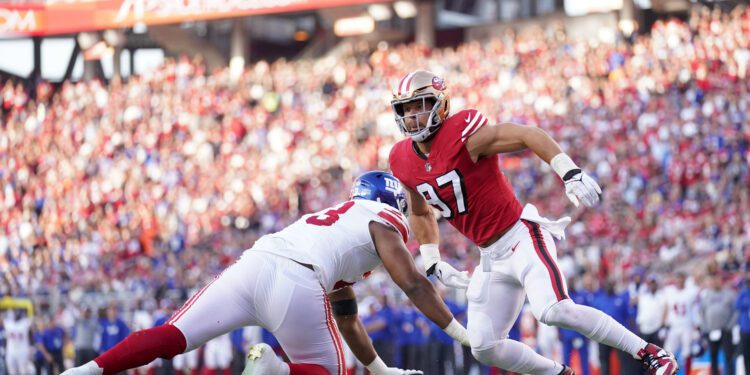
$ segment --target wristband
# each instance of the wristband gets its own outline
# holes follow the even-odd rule
[[[376,355],[376,358],[368,365],[366,365],[367,370],[371,373],[374,374],[378,374],[387,372],[388,368],[386,364],[384,363],[380,357]]]
[[[468,333],[465,327],[463,327],[455,318],[442,330],[447,334],[453,338],[461,343],[468,343]]]
[[[419,249],[421,254],[426,273],[428,276],[435,272],[435,266],[441,259],[438,244],[432,243],[427,244],[422,244]]]
[[[550,165],[560,178],[564,180],[567,173],[575,169],[580,169],[567,154],[563,153],[559,153],[550,160]]]

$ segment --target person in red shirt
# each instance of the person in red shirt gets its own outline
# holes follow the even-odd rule
[[[551,166],[564,182],[567,196],[577,207],[580,201],[590,207],[598,202],[601,191],[596,181],[575,164],[546,132],[539,128],[508,123],[490,125],[487,117],[475,109],[463,110],[449,117],[449,97],[444,79],[426,70],[418,70],[403,77],[394,91],[392,105],[399,128],[408,138],[397,143],[391,150],[389,161],[393,173],[408,191],[411,227],[418,241],[427,274],[435,274],[446,286],[467,288],[468,310],[468,329],[473,355],[482,363],[515,372],[542,375],[574,373],[571,368],[543,357],[524,344],[508,339],[508,333],[527,296],[535,318],[546,324],[576,330],[593,340],[627,352],[644,364],[650,374],[671,375],[677,373],[678,365],[672,354],[652,344],[648,344],[609,316],[593,308],[576,304],[568,297],[566,281],[557,264],[554,238],[564,238],[564,229],[571,219],[567,217],[555,221],[542,217],[533,205],[522,206],[517,199],[508,180],[499,168],[498,154],[530,149]],[[460,272],[442,260],[438,248],[439,232],[431,205],[458,230],[477,245],[481,253],[481,262],[470,279],[466,271]]]

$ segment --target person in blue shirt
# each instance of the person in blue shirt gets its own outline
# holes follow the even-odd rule
[[[454,346],[454,340],[439,327],[431,321],[427,321],[430,327],[429,360],[428,366],[424,368],[427,374],[446,374],[448,366],[453,374],[456,372]],[[447,289],[444,287],[437,287],[445,303],[453,315],[458,319],[466,313],[466,307],[459,305],[447,295]]]
[[[34,327],[32,331],[32,339],[34,344],[35,352],[33,360],[35,369],[37,374],[42,374],[42,369],[44,369],[53,361],[51,357],[44,346],[43,334],[46,327],[46,323],[42,316],[35,318]]]
[[[628,328],[631,328],[631,317],[630,296],[627,290],[617,293],[615,283],[609,279],[605,284],[606,285],[593,295],[593,306],[609,315],[619,323]],[[640,365],[627,353],[621,351],[617,351],[618,359],[620,366],[620,372],[626,374],[639,373]],[[612,374],[611,363],[611,355],[613,348],[606,345],[599,344],[599,356],[601,367],[601,375],[608,375]]]
[[[236,329],[230,333],[230,341],[231,339],[233,353],[231,365],[231,372],[234,374],[241,373],[244,368],[245,351],[244,344],[244,332],[245,326],[240,328]]]
[[[60,325],[54,322],[49,322],[42,333],[42,343],[47,353],[49,354],[50,358],[47,362],[47,374],[59,374],[64,370],[63,359],[63,346],[65,338],[65,331]]]
[[[576,331],[560,328],[559,333],[560,339],[562,343],[563,359],[563,363],[571,363],[571,359],[573,350],[577,350],[580,359],[581,367],[581,374],[586,375],[590,375],[588,351],[588,346],[589,342],[587,337]],[[570,278],[568,283],[569,291],[568,296],[577,304],[591,306],[593,301],[593,280],[590,275],[584,275],[583,279],[585,287],[580,290],[576,288],[576,280]]]
[[[744,363],[745,373],[750,375],[750,275],[744,279],[743,284],[736,301],[735,306],[738,313],[738,321],[740,328],[740,342],[743,356],[745,359]]]
[[[429,334],[429,327],[424,317],[414,306],[407,298],[403,304],[399,312],[399,334],[397,338],[400,350],[401,363],[400,368],[419,369],[424,368],[423,362],[426,357],[426,345]]]
[[[395,344],[394,340],[395,322],[393,310],[388,304],[387,298],[384,295],[381,300],[369,304],[369,315],[362,317],[362,322],[371,340],[376,351],[385,363],[395,363]]]
[[[124,321],[119,316],[115,306],[110,306],[107,310],[106,317],[100,321],[101,327],[101,332],[102,336],[101,341],[100,352],[104,352],[110,349],[123,340],[130,334],[130,330]]]

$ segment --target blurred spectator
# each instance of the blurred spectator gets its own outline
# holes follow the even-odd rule
[[[101,343],[99,350],[101,352],[105,352],[123,340],[130,334],[130,330],[124,321],[120,318],[116,306],[111,306],[106,309],[106,316],[100,320]]]
[[[452,374],[457,371],[455,354],[456,348],[454,340],[432,321],[427,321],[430,328],[429,345],[428,366],[424,368],[425,373],[436,374],[444,374],[448,373],[448,368]],[[448,291],[441,283],[436,286],[450,311],[457,320],[463,319],[466,314],[466,307],[460,305],[449,296]]]
[[[692,281],[688,285],[685,273],[677,272],[674,277],[675,278],[674,285],[665,288],[665,295],[667,302],[667,324],[669,328],[666,336],[664,348],[669,351],[675,354],[679,360],[684,361],[680,367],[687,373],[690,373],[692,361],[691,348],[694,332],[699,329],[698,296],[699,291]]]
[[[395,363],[395,332],[396,318],[392,309],[388,304],[388,300],[384,296],[380,302],[372,298],[369,304],[369,311],[363,314],[362,321],[377,353],[386,363]]]
[[[24,374],[33,371],[33,366],[30,360],[32,352],[31,342],[31,321],[26,315],[26,310],[8,310],[8,316],[4,321],[4,325],[6,341],[5,363],[9,374]]]
[[[645,287],[639,293],[637,299],[638,307],[636,321],[640,335],[646,341],[662,346],[663,340],[660,334],[660,330],[666,326],[666,322],[668,310],[667,298],[661,290],[659,284],[658,278],[654,275],[648,275]]]
[[[427,348],[426,344],[429,336],[430,330],[427,320],[414,306],[411,301],[405,298],[402,305],[397,314],[398,329],[397,342],[399,353],[400,361],[397,361],[399,367],[405,369],[419,369],[426,368]]]
[[[700,298],[701,332],[708,337],[711,362],[711,375],[721,374],[734,375],[734,345],[732,341],[732,330],[737,320],[737,313],[734,307],[737,295],[730,289],[725,287],[720,274],[713,274],[708,277],[709,288],[702,291]],[[720,348],[723,352],[725,360],[724,370],[720,371],[720,367],[718,359]]]
[[[228,333],[209,340],[205,345],[203,353],[203,362],[206,369],[206,375],[217,375],[228,374],[233,354],[232,343]]]
[[[745,277],[742,281],[742,287],[736,300],[735,307],[738,318],[741,338],[740,342],[744,364],[745,374],[750,374],[750,277],[745,276]]]
[[[6,353],[6,334],[4,324],[4,319],[0,319],[0,375],[5,375],[7,372],[7,368],[5,363]]]
[[[33,362],[35,370],[35,374],[40,375],[51,375],[47,373],[47,367],[52,365],[53,360],[51,355],[49,354],[44,345],[43,335],[46,328],[46,323],[43,317],[38,317],[34,319],[34,326],[32,330],[32,333],[34,345],[34,349]]]
[[[576,331],[560,328],[559,331],[559,336],[562,342],[562,357],[563,363],[571,364],[572,353],[576,351],[579,357],[581,369],[580,373],[586,375],[590,375],[589,346],[589,341],[587,337]],[[573,278],[568,278],[568,297],[577,304],[588,306],[592,306],[594,289],[592,276],[587,274],[581,281]]]
[[[63,362],[63,345],[66,339],[66,335],[64,329],[55,321],[51,320],[47,320],[41,336],[43,348],[48,356],[46,359],[46,371],[49,375],[61,373],[64,369]]]
[[[633,328],[630,319],[630,296],[627,290],[617,293],[613,280],[607,280],[602,288],[594,295],[592,306],[604,312],[629,329]],[[610,363],[612,355],[613,349],[607,345],[599,344],[598,347],[599,351],[600,371],[601,375],[613,375],[612,368]],[[630,354],[621,351],[617,351],[618,359],[620,366],[620,371],[626,374],[638,373],[640,365]]]
[[[98,355],[97,351],[100,345],[102,334],[100,330],[101,326],[94,315],[91,307],[85,307],[82,311],[81,316],[77,319],[72,331],[72,335],[75,351],[75,366],[80,366],[92,360]]]

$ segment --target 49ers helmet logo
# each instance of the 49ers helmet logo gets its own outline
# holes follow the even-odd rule
[[[446,88],[444,79],[438,76],[433,76],[432,81],[432,85],[435,90],[444,91]]]

